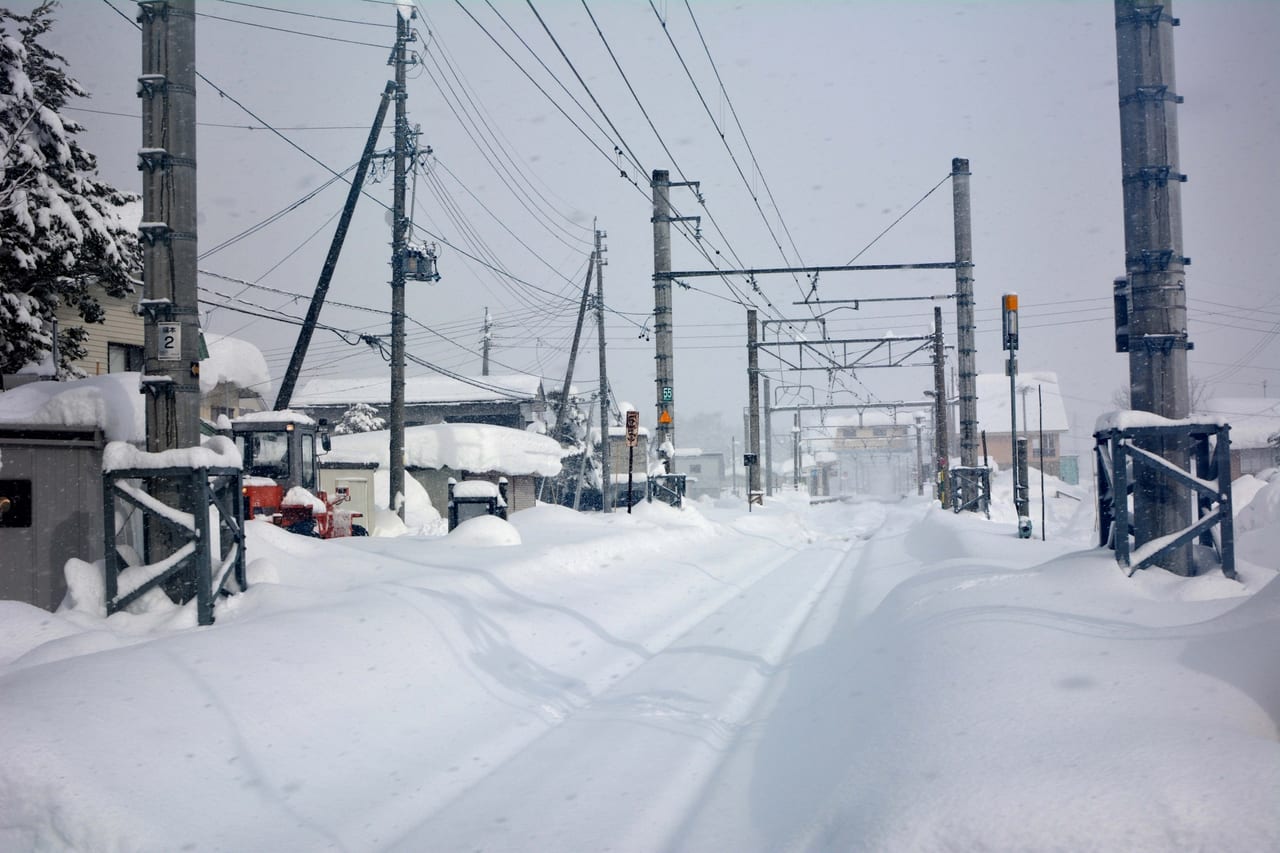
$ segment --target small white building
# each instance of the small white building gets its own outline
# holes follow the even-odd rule
[[[564,451],[557,441],[536,433],[485,424],[460,424],[415,425],[405,429],[405,469],[425,490],[436,510],[442,513],[448,502],[448,480],[452,478],[459,482],[482,480],[497,484],[500,478],[507,478],[508,511],[515,512],[535,506],[539,479],[559,474]],[[345,479],[348,487],[358,478],[389,467],[389,430],[332,436],[330,451],[321,458],[321,487],[328,492],[335,492],[339,479]]]
[[[726,489],[727,485],[725,457],[723,453],[705,451],[700,448],[676,448],[673,462],[674,473],[686,475],[686,495],[691,498],[707,497],[719,498]]]

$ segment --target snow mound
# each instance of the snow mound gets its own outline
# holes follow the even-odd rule
[[[483,515],[470,519],[459,524],[448,536],[450,543],[484,547],[520,545],[522,541],[518,530],[509,522],[496,516]]]
[[[145,420],[144,397],[139,392],[140,373],[135,372],[103,375],[69,382],[32,382],[0,394],[0,423],[9,423],[102,429],[108,441],[140,442],[145,440]]]

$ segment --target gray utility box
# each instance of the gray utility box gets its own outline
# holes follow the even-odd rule
[[[76,557],[90,562],[103,558],[104,546],[103,534],[102,455],[105,442],[101,430],[8,424],[0,427],[0,504],[8,507],[0,516],[0,599],[18,600],[52,611],[60,605],[66,593],[64,566],[69,558]]]

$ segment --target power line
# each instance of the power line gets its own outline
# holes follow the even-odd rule
[[[313,38],[332,42],[371,47],[383,50],[389,49],[387,45],[353,40],[267,25],[200,12],[194,13],[198,17],[247,26],[265,30],[284,33],[292,35]]]
[[[390,29],[395,30],[394,25],[359,20],[334,17],[261,5],[245,2],[241,0],[219,0],[227,4],[277,13],[330,21]]]

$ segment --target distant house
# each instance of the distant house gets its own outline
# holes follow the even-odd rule
[[[405,470],[425,489],[435,509],[443,515],[448,505],[448,480],[452,478],[459,482],[482,480],[497,484],[501,477],[507,480],[508,512],[516,512],[535,506],[539,479],[560,473],[563,450],[559,443],[543,435],[486,424],[458,423],[413,426],[405,429]],[[380,431],[332,436],[332,449],[321,457],[321,485],[328,490],[341,477],[353,478],[361,475],[357,472],[389,467],[389,431]]]
[[[1230,439],[1231,475],[1233,479],[1246,474],[1255,474],[1280,463],[1277,454],[1280,449],[1280,441],[1272,441],[1280,436],[1280,399],[1266,398],[1234,398],[1221,397],[1207,400],[1191,418],[1204,416],[1230,425]]]
[[[547,399],[541,378],[529,375],[515,374],[455,378],[432,374],[405,379],[405,426],[413,426],[444,423],[479,423],[522,430],[537,422],[542,422],[547,409]],[[313,379],[303,383],[292,399],[290,407],[305,411],[313,417],[336,423],[353,403],[361,402],[373,406],[380,417],[390,421],[390,380],[388,376],[339,379]]]
[[[691,498],[706,497],[719,498],[726,488],[726,470],[724,454],[720,452],[707,452],[697,448],[677,448],[673,462],[674,466],[674,473],[686,475],[686,495]]]
[[[1030,466],[1041,468],[1046,474],[1075,482],[1071,469],[1076,460],[1070,456],[1065,466],[1062,451],[1063,440],[1069,428],[1068,415],[1061,395],[1056,372],[1024,372],[1016,377],[1017,424],[1018,436],[1028,439],[1028,461]],[[1011,467],[1013,458],[1011,435],[1010,379],[1002,374],[981,374],[976,377],[979,438],[985,432],[987,453],[1001,469]],[[1040,406],[1041,396],[1043,400],[1043,421]],[[1040,440],[1041,431],[1044,439],[1042,448]]]

